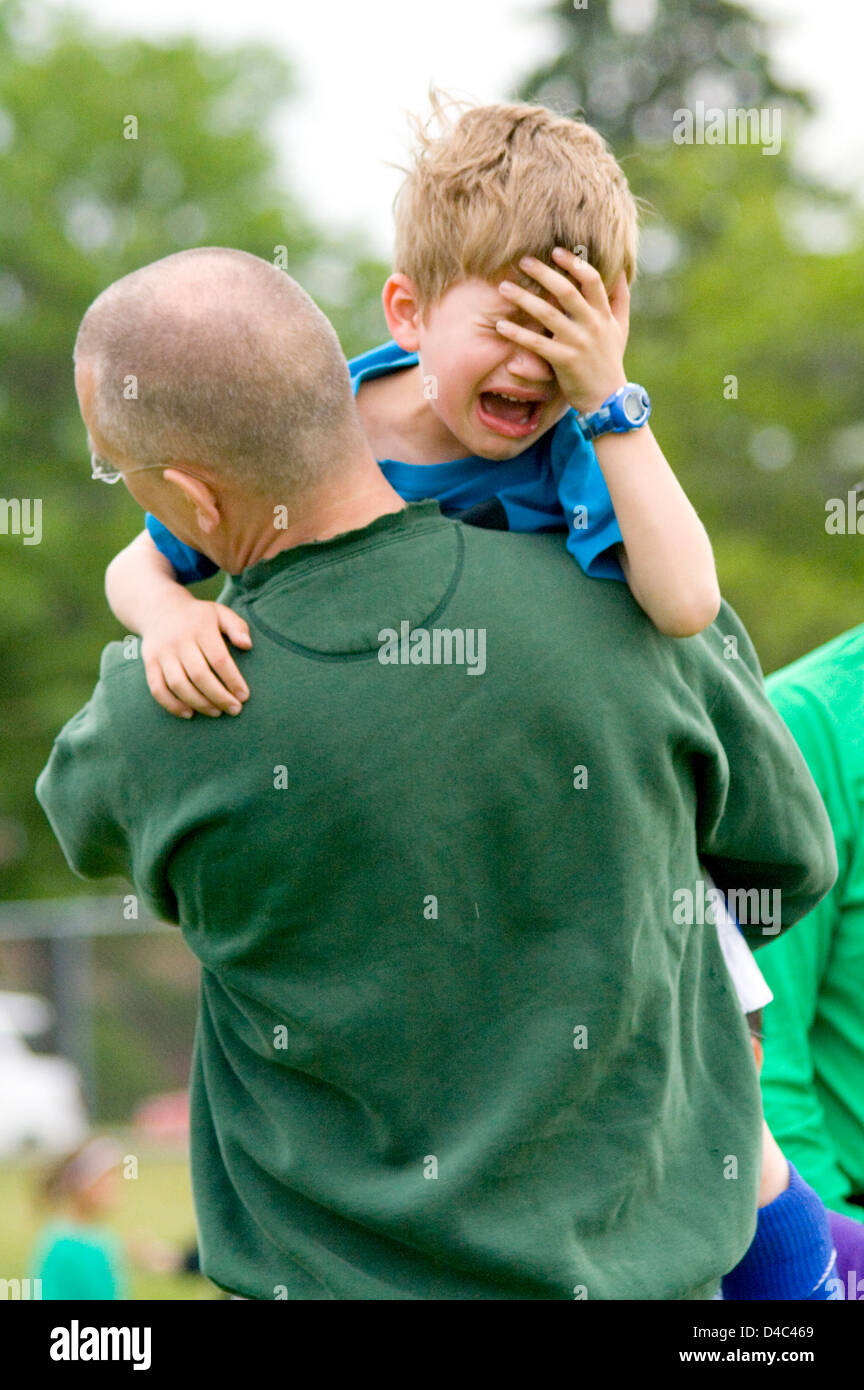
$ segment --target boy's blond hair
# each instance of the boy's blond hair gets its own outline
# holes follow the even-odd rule
[[[475,277],[492,282],[528,253],[550,264],[553,247],[560,245],[575,251],[598,270],[609,292],[623,270],[629,283],[635,277],[638,233],[638,209],[625,177],[600,134],[585,122],[560,116],[545,107],[520,103],[477,106],[446,100],[459,114],[452,120],[438,92],[430,92],[432,113],[427,122],[412,119],[417,144],[413,162],[395,200],[394,270],[408,275],[417,289],[421,310],[433,305],[449,287],[464,278]]]

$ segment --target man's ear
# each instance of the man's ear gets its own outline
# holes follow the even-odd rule
[[[412,280],[402,273],[395,273],[386,280],[382,293],[382,302],[387,325],[392,337],[405,352],[416,352],[419,346],[419,331],[421,319],[416,288]]]
[[[200,530],[207,536],[215,531],[221,521],[221,514],[217,496],[206,482],[181,470],[167,467],[162,474],[163,479],[176,487],[184,494],[196,512],[196,520]]]

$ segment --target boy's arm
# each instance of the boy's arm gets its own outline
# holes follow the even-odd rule
[[[105,591],[110,608],[121,624],[130,632],[141,635],[149,618],[161,602],[170,601],[179,585],[172,565],[156,546],[146,528],[109,563],[105,577]]]
[[[647,424],[627,434],[608,434],[594,440],[595,453],[609,490],[624,544],[618,546],[618,558],[634,597],[659,630],[670,636],[685,637],[697,634],[717,618],[721,599],[712,548],[706,531]]]
[[[176,580],[174,568],[145,530],[111,561],[105,576],[106,597],[114,614],[127,629],[142,636],[141,652],[150,693],[165,710],[179,717],[190,718],[195,711],[216,718],[224,711],[238,715],[249,691],[224,641],[223,634],[237,646],[248,650],[252,641],[246,621],[226,605],[196,599]]]
[[[594,447],[614,507],[623,542],[619,558],[628,583],[639,604],[662,632],[677,637],[695,635],[715,620],[720,606],[720,595],[711,545],[700,521],[647,425],[628,434],[600,436]],[[562,392],[574,410],[588,415],[627,380],[622,360],[629,326],[629,288],[623,272],[609,297],[598,271],[572,252],[559,248],[553,253],[559,272],[529,256],[519,266],[554,298],[554,303],[507,281],[499,287],[500,292],[547,330],[546,336],[509,320],[498,320],[498,333],[538,354],[551,364]]]

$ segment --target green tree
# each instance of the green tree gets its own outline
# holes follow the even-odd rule
[[[864,478],[864,428],[859,401],[864,325],[849,310],[864,282],[861,216],[849,197],[829,191],[799,172],[793,160],[795,133],[812,107],[807,94],[777,82],[770,68],[770,33],[745,7],[718,0],[621,0],[615,5],[592,0],[584,11],[562,1],[551,10],[561,35],[557,58],[524,81],[519,95],[582,114],[607,137],[642,205],[643,253],[634,295],[627,363],[631,378],[644,381],[656,403],[651,425],[712,535],[723,590],[750,627],[766,671],[783,664],[863,619],[864,548],[857,534],[828,534],[826,506]],[[700,101],[707,107],[781,110],[782,147],[770,155],[757,143],[675,143],[675,113]]]
[[[77,17],[15,2],[0,9],[0,444],[4,498],[42,502],[42,535],[38,545],[13,532],[14,513],[0,537],[0,649],[2,653],[3,736],[0,787],[0,882],[6,896],[67,893],[74,886],[33,793],[33,783],[49,752],[52,736],[92,690],[100,649],[119,632],[105,605],[101,578],[108,559],[140,529],[141,515],[122,487],[111,489],[90,481],[85,435],[74,394],[71,353],[78,324],[87,305],[109,282],[149,261],[191,245],[233,245],[272,260],[284,246],[288,270],[310,289],[333,319],[349,353],[385,335],[377,297],[382,269],[352,241],[328,237],[280,184],[269,127],[275,111],[293,95],[292,71],[273,51],[257,46],[215,51],[190,38],[164,43],[106,38]]]
[[[807,92],[779,82],[772,73],[768,55],[769,29],[747,6],[726,0],[558,0],[550,9],[561,37],[558,56],[528,76],[522,84],[522,94],[559,109],[584,111],[589,122],[600,129],[621,157],[632,147],[669,140],[672,112],[686,104],[694,88],[723,93],[724,103],[733,107],[783,103],[789,111],[809,112],[813,107]]]

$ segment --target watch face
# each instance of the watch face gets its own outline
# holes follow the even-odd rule
[[[629,391],[624,397],[622,401],[623,410],[627,418],[632,422],[639,420],[644,413],[644,406],[641,393],[636,391]]]

